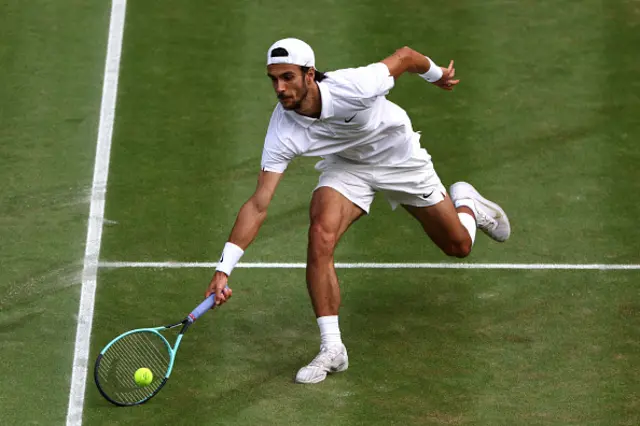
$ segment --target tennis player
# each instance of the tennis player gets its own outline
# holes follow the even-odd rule
[[[267,72],[279,101],[274,110],[267,130],[256,191],[241,208],[205,296],[216,293],[216,304],[223,304],[233,292],[225,287],[232,270],[254,238],[266,217],[269,204],[288,164],[297,156],[322,156],[315,168],[322,173],[311,199],[306,278],[308,290],[320,331],[320,352],[309,364],[298,371],[295,381],[299,383],[319,383],[329,374],[348,369],[348,355],[341,338],[338,316],[341,299],[338,281],[334,266],[334,251],[339,240],[352,223],[368,213],[376,192],[383,193],[393,209],[400,205],[419,221],[427,235],[446,255],[464,258],[471,252],[477,228],[496,241],[503,242],[510,237],[510,224],[504,211],[496,204],[486,199],[469,183],[459,182],[451,186],[448,195],[433,166],[430,155],[420,144],[420,134],[415,132],[405,111],[385,98],[401,75],[411,73],[444,90],[450,91],[458,84],[452,60],[447,68],[437,66],[431,59],[408,47],[403,47],[382,61],[362,67],[323,73],[315,70],[315,56],[311,46],[300,40],[288,37],[273,44],[267,52]]]

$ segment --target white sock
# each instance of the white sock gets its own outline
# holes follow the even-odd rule
[[[475,204],[473,200],[469,198],[465,199],[459,199],[455,201],[454,206],[457,208],[462,206],[467,207],[473,212],[474,216],[478,216],[477,210]]]
[[[462,224],[467,230],[471,238],[472,242],[472,247],[475,240],[477,226],[474,217],[467,213],[458,213],[459,219]]]
[[[339,327],[338,316],[325,316],[317,318],[317,322],[320,329],[321,339],[321,345],[329,345],[342,344],[341,335]]]

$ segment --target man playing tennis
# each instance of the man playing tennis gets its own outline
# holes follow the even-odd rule
[[[272,115],[266,136],[256,191],[241,208],[213,278],[206,292],[206,297],[215,292],[217,305],[226,302],[233,292],[226,287],[229,274],[256,236],[266,216],[268,206],[288,164],[295,156],[319,156],[324,158],[315,167],[321,174],[311,201],[306,277],[308,290],[320,330],[320,352],[310,363],[299,370],[295,380],[299,383],[317,383],[325,379],[327,374],[346,370],[348,366],[347,351],[342,342],[338,321],[340,290],[334,266],[334,251],[339,240],[352,223],[368,212],[376,192],[382,192],[395,210],[399,204],[420,222],[425,232],[446,255],[461,257],[469,256],[478,227],[497,242],[508,240],[510,227],[506,214],[498,205],[484,198],[469,183],[459,182],[451,186],[449,197],[433,167],[429,154],[420,146],[419,137],[404,110],[384,97],[403,73],[413,73],[446,91],[458,84],[452,60],[448,68],[438,67],[427,57],[405,46],[382,61],[364,67],[321,73],[316,71],[313,48],[301,40],[290,38],[278,41],[269,48],[267,56],[267,72],[279,101]]]

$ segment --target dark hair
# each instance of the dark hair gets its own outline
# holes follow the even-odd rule
[[[288,52],[286,49],[279,47],[280,48],[276,48],[271,51],[271,57],[286,57],[288,56]]]
[[[317,70],[315,70],[314,80],[317,82],[319,82],[323,81],[326,77],[325,73]],[[301,71],[302,69],[303,74],[306,74],[310,68],[311,67],[307,67],[301,66]]]

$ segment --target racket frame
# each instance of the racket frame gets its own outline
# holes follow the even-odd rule
[[[101,350],[96,360],[94,370],[94,379],[98,389],[102,396],[114,405],[121,406],[133,406],[142,404],[148,401],[160,391],[166,383],[170,376],[174,365],[176,354],[184,334],[188,328],[193,322],[189,317],[180,322],[165,326],[150,328],[141,328],[128,331],[116,337]],[[142,332],[150,332],[155,334],[160,337],[167,347],[170,357],[169,365],[165,374],[163,380],[153,393],[143,400],[132,403],[126,403],[114,400],[102,389],[98,375],[99,367],[103,356],[111,346],[121,339],[129,335]],[[183,325],[176,339],[174,346],[172,347],[166,337],[159,332],[164,331]]]
[[[172,371],[177,351],[183,336],[191,324],[192,324],[202,315],[215,307],[215,294],[211,294],[196,307],[183,321],[165,326],[150,328],[142,328],[131,330],[120,335],[114,339],[101,350],[96,360],[94,370],[94,380],[102,396],[110,402],[118,406],[133,406],[142,404],[148,401],[160,391],[166,383]],[[150,396],[140,401],[133,403],[124,403],[115,401],[102,390],[98,376],[99,365],[104,353],[117,341],[127,335],[137,332],[149,332],[149,331],[157,334],[163,339],[169,350],[170,356],[170,362],[166,373],[162,382]],[[177,327],[183,325],[176,339],[176,342],[173,348],[169,345],[168,340],[159,332]]]

